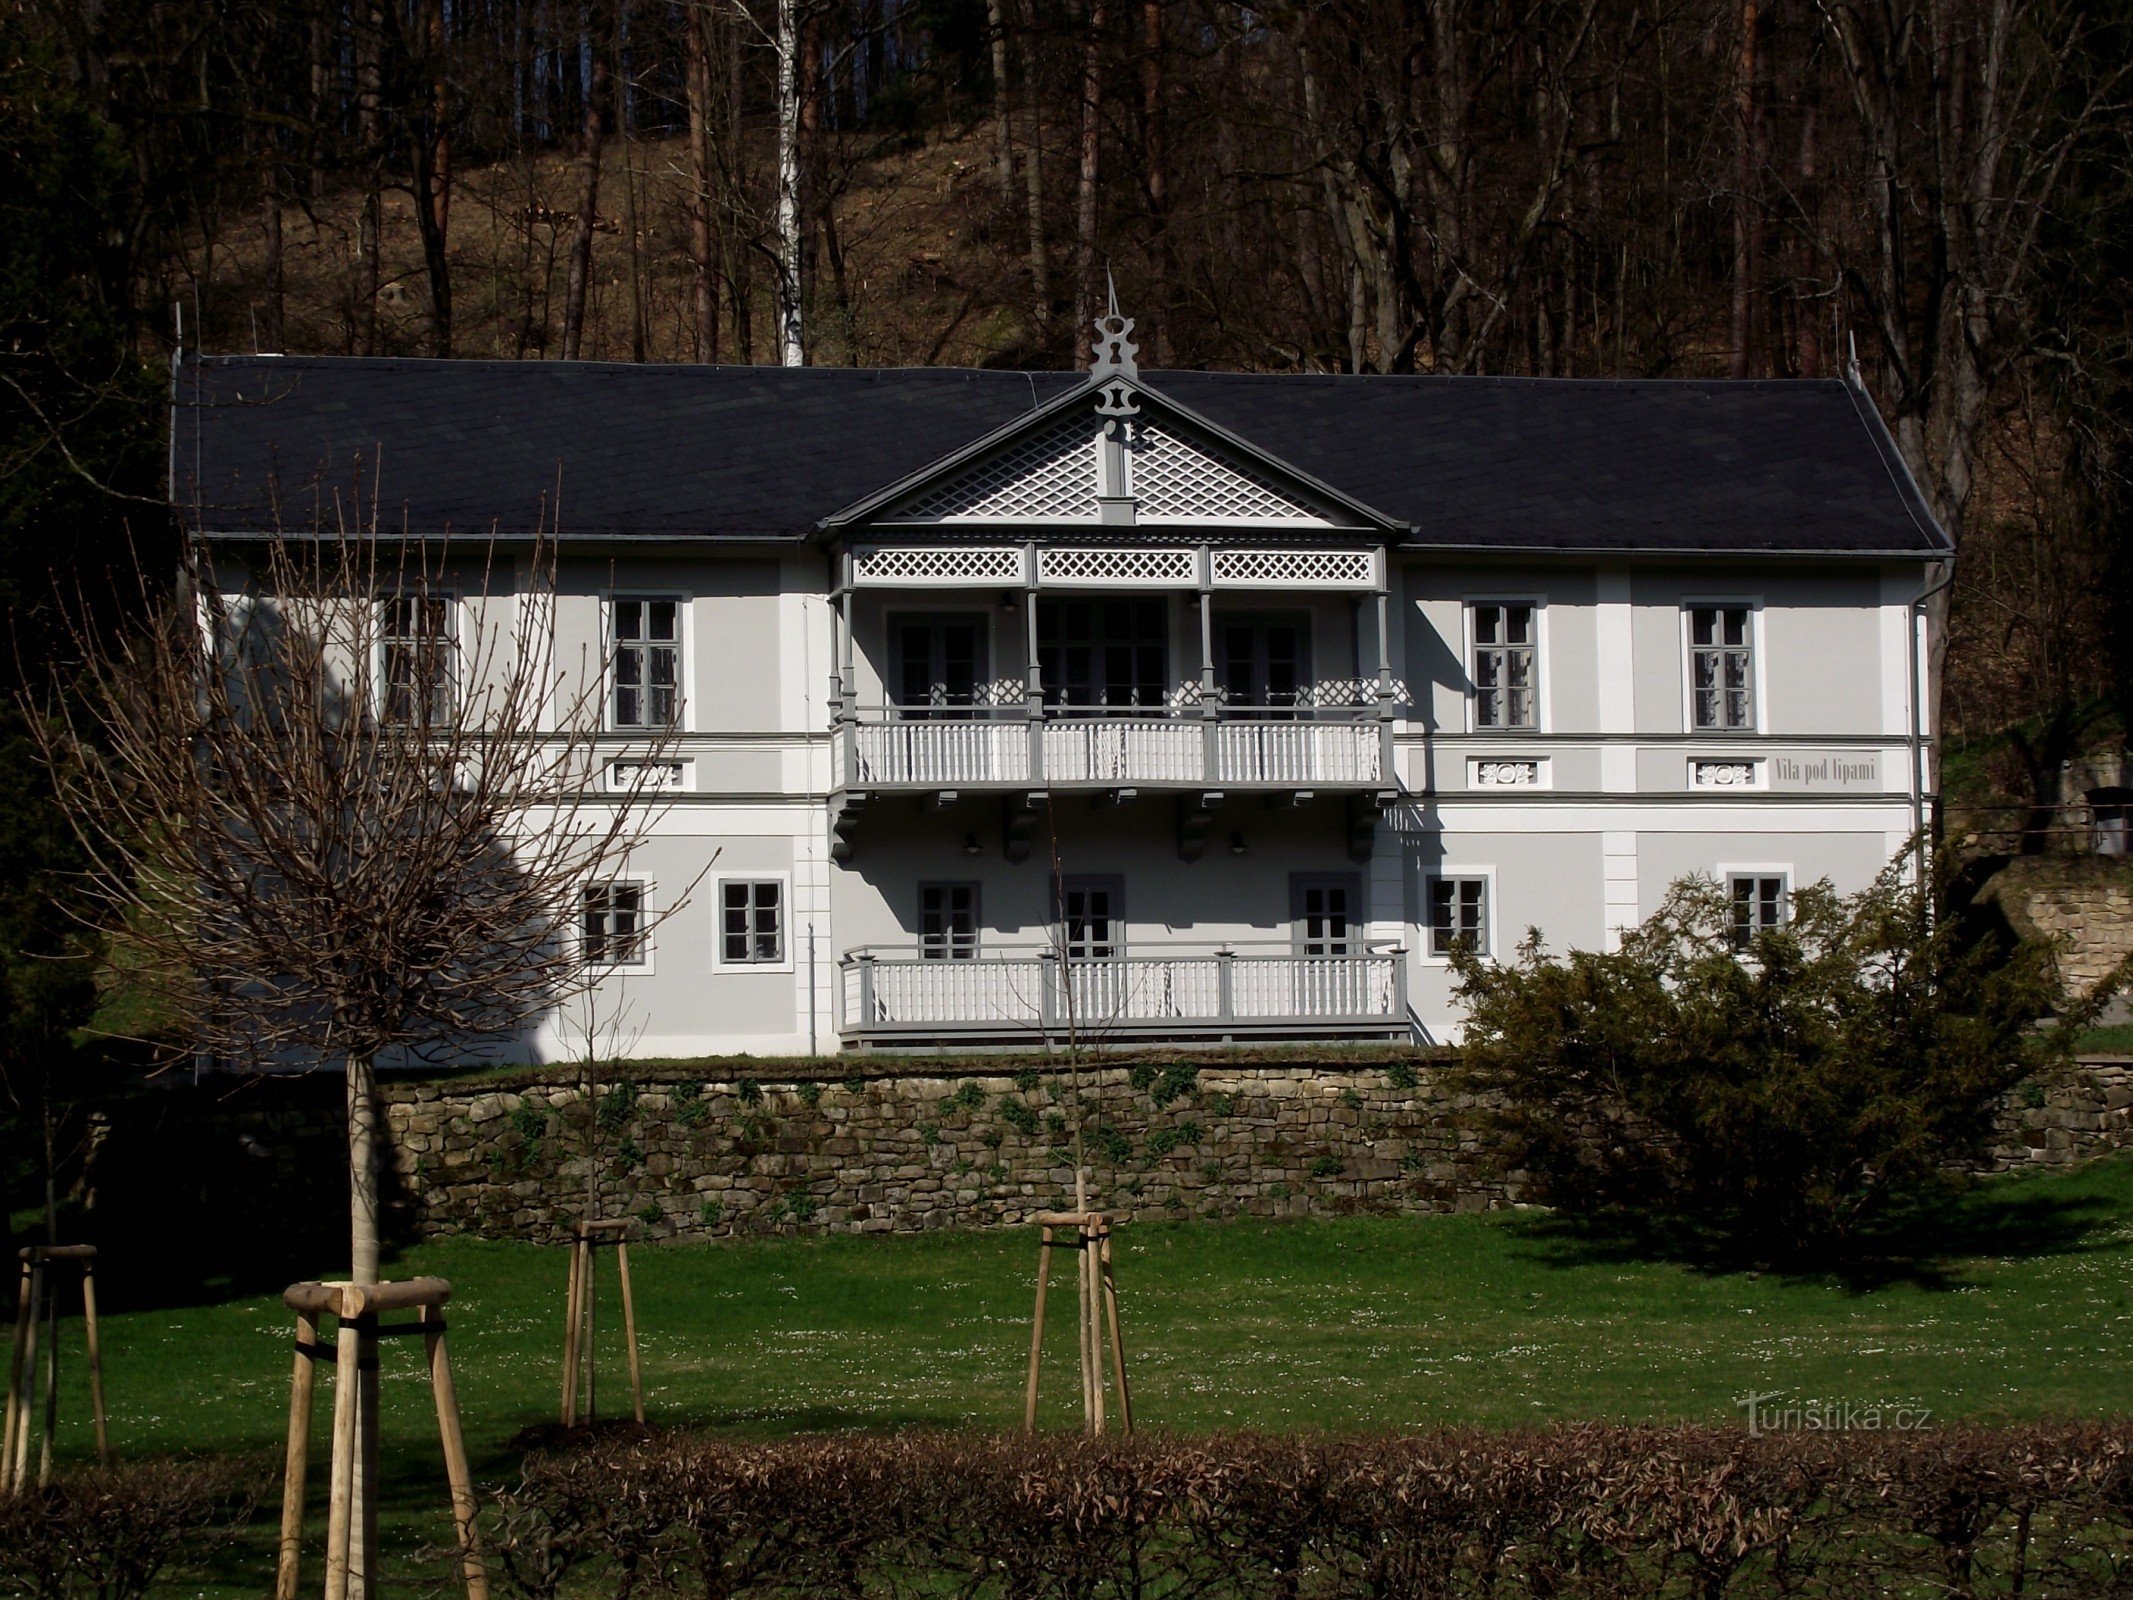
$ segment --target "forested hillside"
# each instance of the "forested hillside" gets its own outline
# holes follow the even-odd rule
[[[54,527],[136,521],[154,495],[157,372],[178,334],[199,347],[442,357],[1071,365],[1108,269],[1152,364],[1277,370],[1739,377],[1862,374],[1937,512],[1962,541],[1945,695],[1953,729],[1994,749],[1959,770],[2019,799],[2116,722],[2113,605],[2130,586],[2123,550],[2133,12],[2125,0],[1281,0],[1258,8],[1189,0],[11,0],[4,67],[7,536],[20,593],[42,585]]]

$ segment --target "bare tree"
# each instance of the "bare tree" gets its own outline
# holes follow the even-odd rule
[[[614,770],[597,746],[605,664],[562,670],[554,659],[549,545],[543,540],[506,565],[493,547],[471,552],[338,530],[312,539],[274,537],[244,558],[192,546],[180,595],[136,631],[81,627],[82,692],[39,719],[45,756],[88,861],[84,900],[136,946],[138,976],[192,1050],[236,1063],[346,1067],[352,1282],[380,1281],[378,1065],[513,1040],[599,978],[598,951],[573,926],[646,834],[645,789],[664,741],[648,741],[653,760]],[[359,1461],[361,1504],[351,1575],[375,1574],[375,1457]],[[626,937],[644,938],[657,913],[639,901]],[[375,1416],[375,1378],[358,1385],[361,1416]]]

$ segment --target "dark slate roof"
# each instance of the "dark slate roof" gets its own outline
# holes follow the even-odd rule
[[[335,505],[375,504],[386,526],[525,534],[549,514],[567,536],[804,537],[824,518],[1030,411],[1082,381],[1070,373],[249,357],[191,359],[178,374],[173,444],[174,492],[201,529],[223,533],[308,529]],[[1411,545],[1526,550],[1940,554],[1947,548],[1873,410],[1844,383],[1344,377],[1144,373],[1147,385],[1300,471],[1412,528]]]

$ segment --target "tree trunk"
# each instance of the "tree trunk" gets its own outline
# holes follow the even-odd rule
[[[421,30],[429,70],[424,109],[412,128],[412,172],[417,225],[424,251],[431,301],[431,356],[448,359],[453,353],[453,321],[450,272],[447,251],[450,188],[449,91],[446,69],[446,33],[442,0],[424,0]]]
[[[374,1062],[366,1055],[347,1062],[347,1126],[350,1191],[351,1282],[360,1286],[380,1283],[381,1247],[379,1180],[379,1110]],[[357,1430],[351,1511],[348,1593],[351,1600],[367,1600],[375,1591],[375,1560],[379,1545],[377,1526],[379,1501],[377,1345],[373,1334],[361,1340],[357,1373],[340,1375],[357,1383]]]
[[[693,0],[684,10],[690,192],[689,213],[693,292],[693,358],[699,362],[716,362],[718,351],[717,277],[714,258],[713,225],[713,170],[710,122],[712,91],[708,4]]]
[[[628,97],[629,63],[625,53],[629,26],[629,0],[622,0],[621,23],[616,36],[616,81],[623,97],[619,128],[626,242],[625,261],[628,278],[630,321],[629,337],[631,361],[642,363],[647,359],[648,335],[643,248],[643,232],[640,219],[638,189],[639,174],[634,163],[634,118]]]
[[[374,1284],[380,1281],[379,1151],[377,1083],[374,1063],[367,1056],[349,1061],[347,1072],[348,1151],[350,1174],[351,1281],[358,1284]]]
[[[606,52],[594,49],[591,84],[584,111],[580,150],[581,169],[577,208],[568,271],[561,357],[566,360],[580,360],[592,267],[592,259],[606,127],[603,108],[608,70]]]
[[[1743,0],[1740,12],[1740,36],[1736,86],[1737,162],[1733,215],[1731,326],[1729,376],[1738,379],[1750,376],[1754,363],[1754,289],[1760,270],[1762,231],[1759,195],[1762,148],[1760,17],[1759,0]]]
[[[1035,0],[1021,0],[1021,20],[1024,31],[1024,66],[1023,70],[1025,166],[1029,266],[1035,330],[1040,341],[1047,338],[1051,319],[1050,265],[1045,217],[1042,102],[1038,79],[1039,42],[1036,35]]]
[[[1014,147],[1010,107],[1009,54],[1003,0],[985,0],[992,75],[992,103],[995,126],[995,168],[1003,215],[1011,214],[1014,201]]]
[[[1076,224],[1076,336],[1090,327],[1097,312],[1096,259],[1100,173],[1100,123],[1102,84],[1100,51],[1106,20],[1106,0],[1091,0],[1082,63],[1081,116]]]
[[[1827,313],[1820,287],[1823,264],[1820,250],[1821,222],[1817,144],[1819,115],[1818,93],[1811,74],[1803,90],[1796,184],[1805,227],[1795,230],[1795,248],[1799,263],[1793,279],[1796,311],[1796,364],[1799,377],[1818,378],[1824,374],[1823,319]]]
[[[353,353],[369,356],[377,352],[377,307],[381,276],[380,253],[382,246],[382,85],[379,57],[382,12],[374,2],[363,9],[361,22],[356,28],[355,50],[358,122],[365,187],[358,227],[358,271],[350,341]]]
[[[781,365],[794,368],[805,362],[801,320],[800,260],[802,243],[799,210],[799,160],[798,23],[794,10],[799,0],[777,0],[777,97],[778,101],[776,227],[778,250],[777,308]]]
[[[747,151],[744,137],[746,100],[741,33],[747,15],[737,10],[723,30],[727,104],[724,125],[724,168],[737,204],[727,209],[721,228],[722,278],[730,287],[732,325],[738,361],[746,365],[754,362],[752,242],[738,237],[737,214],[747,192]]]
[[[1169,229],[1166,165],[1168,153],[1165,60],[1164,0],[1143,0],[1142,110],[1146,190],[1152,236],[1147,262],[1152,278],[1152,303],[1144,314],[1153,320],[1152,354],[1155,366],[1167,368],[1173,361],[1173,345],[1170,323],[1171,294],[1175,273]]]
[[[278,353],[282,349],[286,299],[286,289],[280,168],[270,148],[261,170],[261,198],[264,241],[265,317],[259,336],[265,348]]]

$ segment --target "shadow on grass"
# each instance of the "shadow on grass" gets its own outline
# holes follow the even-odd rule
[[[2068,1191],[2001,1179],[1986,1180],[1893,1215],[1879,1226],[1827,1252],[1777,1259],[1722,1231],[1682,1217],[1614,1213],[1582,1216],[1559,1212],[1517,1218],[1506,1225],[1520,1254],[1541,1266],[1568,1268],[1602,1265],[1670,1264],[1713,1275],[1754,1272],[1791,1282],[1833,1284],[1859,1293],[1901,1284],[1931,1290],[1953,1290],[1975,1281],[1978,1265],[1989,1260],[2080,1255],[2120,1247],[2109,1226],[2125,1215],[2120,1198],[2091,1190]]]

